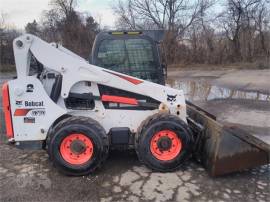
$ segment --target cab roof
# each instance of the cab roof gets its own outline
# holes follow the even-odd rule
[[[126,37],[130,38],[131,37],[136,37],[145,36],[149,37],[154,41],[158,43],[159,43],[163,40],[165,31],[163,30],[112,30],[108,31],[104,31],[100,32],[97,36],[97,38],[103,38],[122,37],[126,38]]]

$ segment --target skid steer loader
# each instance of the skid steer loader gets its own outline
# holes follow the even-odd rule
[[[56,167],[65,174],[72,175],[85,175],[92,172],[104,162],[111,147],[124,146],[134,148],[141,162],[153,170],[165,172],[178,169],[187,158],[192,154],[203,163],[211,175],[215,176],[246,168],[269,163],[269,146],[252,138],[245,132],[217,123],[214,117],[192,103],[186,102],[182,91],[141,79],[112,70],[114,65],[110,64],[104,68],[92,64],[70,51],[55,43],[49,44],[35,36],[26,34],[15,39],[13,43],[17,75],[17,79],[9,81],[3,85],[3,104],[6,126],[6,134],[10,142],[21,148],[46,148],[50,158]],[[104,61],[108,53],[115,61],[122,56],[111,51],[96,54]],[[151,81],[151,70],[142,76]],[[143,47],[154,50],[153,44],[149,46],[145,40]],[[101,44],[97,49],[102,50]],[[159,71],[163,70],[161,65]]]

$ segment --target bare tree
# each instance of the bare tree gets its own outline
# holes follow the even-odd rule
[[[53,8],[56,11],[63,17],[67,18],[67,19],[71,17],[72,17],[73,14],[75,10],[75,8],[77,4],[77,0],[51,0],[50,4]]]
[[[266,1],[261,1],[254,13],[252,17],[254,18],[256,31],[260,32],[259,33],[259,39],[260,45],[259,49],[261,50],[262,54],[269,54],[268,51],[269,51],[269,47],[267,47],[267,44],[265,38],[266,38],[267,30],[268,29],[269,29],[270,20],[270,16],[269,12],[270,12],[269,6]]]
[[[120,0],[112,6],[120,22],[125,24],[121,25],[132,29],[149,28],[144,26],[146,22],[157,29],[162,29],[171,30],[175,31],[182,32],[194,22],[203,10],[207,9],[208,7],[212,5],[213,1],[201,0],[192,1],[186,0],[130,0],[124,1]]]
[[[113,8],[115,14],[117,15],[118,19],[117,24],[116,24],[118,28],[123,29],[132,29],[130,30],[138,29],[142,29],[142,27],[136,23],[136,17],[133,11],[131,1],[129,0],[125,3],[123,1],[119,0],[116,4],[114,4],[112,8]]]
[[[14,68],[14,62],[13,47],[12,45],[13,39],[17,37],[20,33],[19,31],[13,28],[9,27],[5,20],[6,18],[6,14],[2,13],[0,13],[0,71],[2,71],[5,69],[9,69]]]
[[[25,26],[25,31],[28,33],[33,34],[39,36],[40,34],[40,29],[38,23],[36,21],[35,19],[33,22],[26,23],[28,24]]]
[[[186,31],[201,15],[201,13],[212,5],[213,1],[203,0],[190,1],[188,0],[129,0],[125,1],[119,0],[113,7],[115,12],[118,17],[118,24],[121,24],[120,28],[137,29],[162,29],[167,30],[165,40],[167,56],[169,61],[174,61],[176,54],[177,46],[177,41],[182,38]]]
[[[223,8],[223,10],[215,16],[212,12],[208,17],[202,12],[202,16],[191,25],[185,35],[185,37],[188,42],[183,44],[190,54],[187,55],[182,53],[178,47],[178,55],[179,62],[198,63],[219,64],[239,62],[256,62],[263,61],[267,58],[269,58],[269,45],[268,41],[270,36],[269,29],[269,3],[265,0],[227,0],[225,6],[218,8]]]
[[[122,29],[165,29],[166,33],[163,45],[164,49],[163,52],[167,62],[171,64],[188,63],[224,64],[238,62],[248,62],[267,61],[269,66],[270,54],[270,8],[268,0],[195,0],[193,1],[185,0],[119,0],[113,6],[114,14],[118,17],[117,24],[117,28]],[[98,24],[92,16],[80,13],[76,10],[77,0],[51,0],[51,9],[43,13],[41,25],[34,21],[30,23],[26,26],[26,31],[37,34],[49,41],[58,41],[68,48],[82,56],[88,58],[95,36],[100,29]],[[214,13],[215,5],[219,5],[217,11]]]
[[[61,43],[66,47],[75,52],[84,58],[88,58],[91,51],[91,49],[95,36],[99,30],[99,26],[93,17],[87,14],[79,13],[76,9],[77,4],[76,0],[52,0],[50,3],[51,9],[43,13],[41,28],[41,32],[40,36],[48,41],[57,41]],[[31,26],[34,24],[30,24]]]
[[[226,10],[222,13],[222,21],[225,32],[228,39],[232,44],[233,48],[232,56],[233,60],[241,60],[243,59],[243,55],[241,53],[241,33],[243,37],[244,32],[246,32],[245,35],[248,34],[250,39],[252,34],[251,32],[253,28],[252,21],[251,23],[252,18],[251,18],[253,14],[258,6],[260,4],[261,0],[227,0]],[[251,46],[250,41],[245,41],[249,43],[248,44],[247,46],[249,50],[248,51],[248,58],[252,57],[251,56]]]
[[[1,12],[0,15],[0,64],[2,67],[3,59],[4,44],[5,36],[5,32],[4,34],[5,26],[5,17],[4,13]]]

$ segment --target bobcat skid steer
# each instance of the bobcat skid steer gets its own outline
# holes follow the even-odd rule
[[[191,154],[199,155],[204,164],[213,176],[230,172],[248,167],[269,163],[267,151],[252,143],[244,141],[245,137],[237,138],[233,131],[225,129],[204,111],[190,104],[186,104],[183,91],[154,83],[90,64],[82,58],[61,46],[54,43],[49,44],[35,36],[26,34],[15,39],[13,43],[17,74],[17,79],[11,80],[3,85],[3,104],[6,126],[6,134],[10,142],[21,148],[46,148],[50,158],[56,167],[65,174],[72,175],[85,175],[92,172],[104,162],[108,154],[110,147],[124,146],[135,149],[141,162],[150,168],[157,171],[170,171],[178,169]],[[253,160],[245,162],[239,166],[232,163],[244,157],[251,156]],[[233,152],[231,148],[237,148]]]

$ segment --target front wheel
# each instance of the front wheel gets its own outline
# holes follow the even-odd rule
[[[108,155],[109,141],[105,131],[100,125],[99,123],[92,119],[84,117],[70,117],[60,122],[54,127],[49,135],[47,140],[48,152],[50,158],[58,169],[65,174],[78,176],[79,175],[84,175],[88,174],[92,172],[102,164]]]
[[[176,116],[168,114],[155,114],[143,122],[139,129],[137,133],[135,146],[137,154],[141,162],[150,168],[154,170],[163,172],[176,170],[180,167],[190,154],[191,148],[192,137],[189,131],[187,124],[180,119]]]

